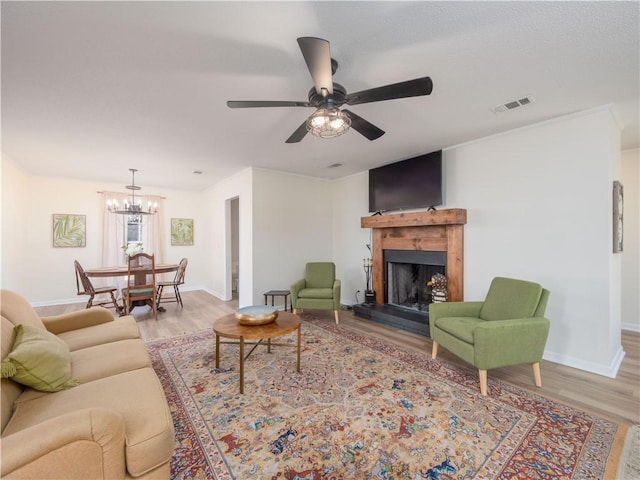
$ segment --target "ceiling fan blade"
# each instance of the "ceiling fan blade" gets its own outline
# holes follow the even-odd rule
[[[429,76],[416,79],[366,90],[349,94],[345,97],[345,102],[349,105],[354,105],[374,102],[409,97],[428,95],[432,92],[433,85]]]
[[[328,41],[314,37],[300,37],[297,40],[310,73],[317,93],[324,96],[323,89],[329,94],[333,94],[333,85],[330,46]]]
[[[286,141],[285,143],[297,143],[301,141],[307,133],[306,120],[294,131],[294,132]]]
[[[342,112],[346,113],[350,117],[351,121],[351,127],[371,141],[375,140],[385,134],[385,132],[361,117],[350,111],[343,108]]]
[[[287,101],[227,101],[227,106],[230,108],[244,108],[267,107],[307,107],[312,106],[309,102]]]

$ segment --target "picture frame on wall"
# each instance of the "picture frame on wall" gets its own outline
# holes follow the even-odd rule
[[[52,239],[53,247],[60,248],[86,247],[86,215],[74,214],[52,214]]]
[[[623,252],[623,215],[624,195],[622,182],[614,181],[613,184],[613,253],[618,253]]]
[[[194,223],[193,219],[181,218],[171,218],[171,246],[192,246],[194,243]]]

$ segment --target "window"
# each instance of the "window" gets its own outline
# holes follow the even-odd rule
[[[127,216],[126,241],[127,246],[128,244],[142,242],[142,216],[134,215]]]

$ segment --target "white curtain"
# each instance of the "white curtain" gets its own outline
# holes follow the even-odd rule
[[[116,266],[125,264],[126,260],[122,248],[126,243],[126,216],[112,213],[108,209],[107,204],[108,200],[116,200],[119,205],[123,205],[125,200],[129,197],[126,193],[103,192],[103,231],[102,266]],[[163,210],[163,198],[158,196],[142,195],[136,195],[145,206],[148,202],[157,203],[159,212],[155,215],[143,215],[141,237],[145,253],[154,254],[156,263],[164,263]],[[107,278],[107,282],[95,283],[100,284],[108,283],[116,286],[120,289],[125,286],[126,278]]]

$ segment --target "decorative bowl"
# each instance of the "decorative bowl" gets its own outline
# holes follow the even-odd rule
[[[278,311],[275,307],[265,306],[247,306],[249,307],[244,307],[238,310],[235,315],[240,325],[265,325],[274,322],[278,315]]]

